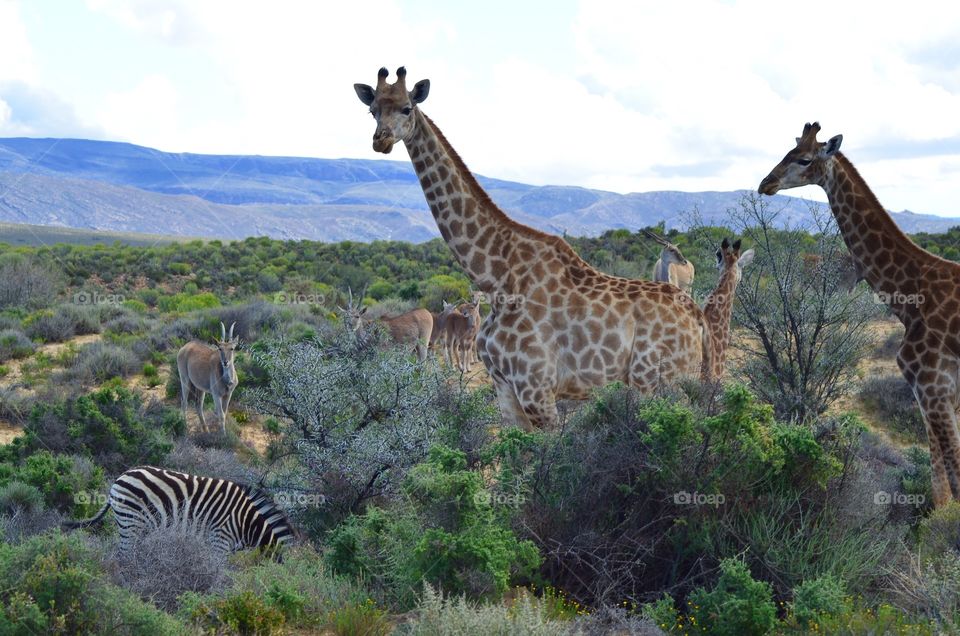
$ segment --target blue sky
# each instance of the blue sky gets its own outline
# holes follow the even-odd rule
[[[374,124],[350,87],[355,82],[374,83],[379,66],[407,66],[412,79],[431,78],[433,90],[424,106],[475,172],[529,183],[579,185],[623,192],[658,190],[724,190],[754,187],[788,149],[806,120],[820,119],[824,136],[844,133],[844,149],[887,207],[960,217],[960,3],[807,2],[800,5],[722,0],[679,2],[609,0],[471,3],[370,0],[363,3],[211,0],[0,0],[0,135],[89,137],[133,142],[171,151],[378,158],[369,146]],[[821,192],[807,187],[796,194],[822,200]],[[388,158],[405,160],[400,149]]]

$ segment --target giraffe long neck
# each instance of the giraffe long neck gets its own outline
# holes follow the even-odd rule
[[[912,242],[899,228],[877,199],[851,162],[842,153],[837,153],[821,184],[825,192],[843,238],[851,254],[860,276],[865,279],[874,291],[885,294],[886,298],[907,297],[917,293],[918,278],[925,264],[936,258]],[[887,302],[896,310],[900,309],[897,302]]]
[[[725,363],[725,356],[728,345],[732,312],[733,298],[737,284],[737,279],[734,268],[725,268],[721,274],[716,287],[708,296],[704,305],[704,314],[711,333],[711,345],[713,349],[711,376],[716,379],[722,377]]]
[[[418,110],[415,134],[405,144],[429,206],[443,238],[447,242],[459,263],[479,290],[490,293],[507,290],[509,274],[508,259],[509,251],[515,243],[517,233],[525,229],[507,217],[488,196],[439,130],[428,117]]]

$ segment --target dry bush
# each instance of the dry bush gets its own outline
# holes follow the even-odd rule
[[[178,596],[189,591],[203,593],[214,592],[227,588],[229,581],[227,557],[216,552],[205,538],[172,529],[160,529],[151,532],[137,540],[129,550],[121,553],[117,547],[110,559],[110,564],[115,579],[118,584],[167,611],[176,610]]]
[[[189,439],[181,438],[176,441],[173,449],[164,460],[164,467],[192,474],[207,476],[214,476],[238,483],[255,483],[258,478],[255,472],[247,465],[240,461],[236,453],[226,449],[210,447],[203,447]]]

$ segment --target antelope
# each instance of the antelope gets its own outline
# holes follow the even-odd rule
[[[481,322],[480,305],[485,296],[483,292],[475,291],[472,297],[472,302],[463,303],[457,306],[457,311],[464,315],[472,318],[473,324],[472,332],[466,335],[468,348],[468,365],[480,362],[476,344],[476,340]]]
[[[692,286],[695,272],[694,265],[683,256],[678,247],[652,231],[642,230],[645,236],[660,244],[662,248],[659,258],[655,264],[652,277],[654,281],[671,283],[689,294],[692,290]]]
[[[426,309],[418,308],[391,318],[381,317],[377,319],[386,329],[393,341],[399,344],[413,344],[419,362],[425,362],[435,327],[433,314]],[[363,320],[368,308],[354,306],[352,292],[350,292],[348,308],[342,310],[353,330],[358,333],[362,328]]]
[[[228,335],[225,325],[221,322],[221,337],[214,342],[214,346],[195,340],[184,345],[177,354],[177,364],[181,385],[181,406],[185,420],[187,416],[188,399],[191,385],[198,390],[197,412],[203,431],[208,430],[203,410],[206,393],[210,393],[213,398],[215,412],[224,433],[227,413],[232,394],[238,383],[237,375],[234,364],[234,354],[240,340],[234,337],[235,321],[231,326]]]
[[[468,372],[470,363],[471,344],[475,347],[476,337],[479,327],[472,313],[461,313],[456,305],[443,301],[443,310],[442,315],[444,319],[445,359],[449,365],[455,366],[463,372]]]

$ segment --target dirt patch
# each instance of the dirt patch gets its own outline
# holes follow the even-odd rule
[[[23,433],[23,428],[8,422],[0,420],[0,445],[8,444]]]

